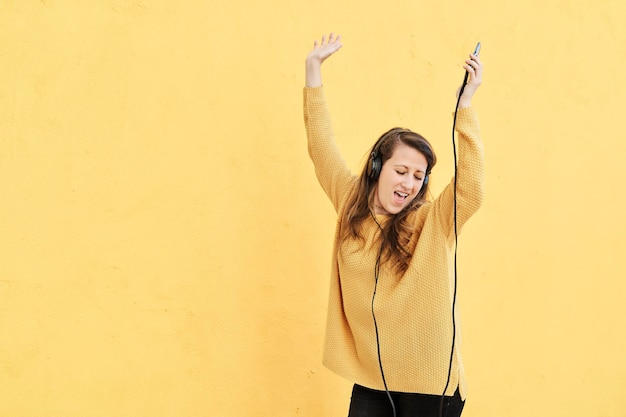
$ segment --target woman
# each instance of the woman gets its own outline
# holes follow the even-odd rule
[[[460,99],[456,127],[458,135],[458,179],[452,181],[433,202],[427,201],[428,179],[436,160],[432,147],[423,137],[407,129],[395,128],[382,135],[372,147],[371,156],[359,175],[354,175],[345,164],[336,146],[322,86],[321,64],[342,47],[340,36],[331,35],[314,44],[306,59],[306,86],[304,90],[304,114],[309,154],[314,164],[318,180],[334,206],[338,216],[332,259],[331,281],[323,362],[329,369],[355,383],[349,413],[349,417],[418,416],[460,416],[464,405],[466,385],[460,350],[460,339],[452,312],[455,286],[454,257],[456,234],[471,215],[477,211],[483,199],[483,153],[476,116],[471,106],[471,100],[482,80],[482,63],[473,53],[463,66],[470,76]]]

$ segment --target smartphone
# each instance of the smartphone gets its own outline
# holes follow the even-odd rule
[[[475,49],[473,54],[477,56],[478,56],[479,53],[481,48],[481,44],[482,43],[478,42]]]

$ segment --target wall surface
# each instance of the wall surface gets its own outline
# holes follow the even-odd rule
[[[339,145],[349,165],[358,170],[368,147],[383,130],[400,124],[431,138],[440,160],[431,178],[435,192],[441,189],[453,173],[450,130],[455,91],[464,74],[460,65],[479,39],[483,44],[484,82],[474,101],[481,122],[487,158],[487,201],[463,231],[459,245],[459,304],[463,319],[464,354],[470,389],[465,416],[626,416],[626,312],[625,140],[621,117],[625,97],[626,3],[620,0],[439,1],[391,0],[386,2],[273,0],[269,2],[218,0],[0,0],[0,417],[346,416],[351,385],[320,365],[335,213],[317,184],[306,151],[302,114],[303,61],[315,38],[331,31],[342,33],[345,47],[324,66],[324,81]]]

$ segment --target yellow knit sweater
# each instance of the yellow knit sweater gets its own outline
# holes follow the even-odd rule
[[[411,242],[413,254],[408,269],[400,277],[388,263],[381,266],[374,309],[379,332],[382,365],[389,390],[394,391],[441,395],[446,384],[453,337],[452,308],[454,281],[454,185],[453,180],[432,203],[426,203],[407,218],[417,228]],[[333,250],[327,322],[323,362],[330,370],[351,381],[370,388],[383,390],[372,310],[372,299],[375,281],[374,271],[380,245],[379,226],[370,218],[363,222],[361,231],[367,243],[350,240],[342,243],[338,241],[339,223],[336,230]],[[309,154],[314,164],[318,180],[334,206],[340,220],[349,195],[357,190],[358,178],[349,169],[337,149],[322,87],[304,89],[304,114]],[[484,159],[477,118],[471,108],[459,109],[457,120],[458,145],[457,218],[458,230],[479,207],[483,199]],[[445,395],[452,395],[458,386],[462,397],[466,397],[466,384],[460,351],[461,339],[457,320],[455,344],[450,383]],[[377,222],[385,222],[386,216],[378,215]]]

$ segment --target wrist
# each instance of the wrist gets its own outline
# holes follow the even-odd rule
[[[305,61],[307,68],[316,69],[317,69],[321,68],[322,60],[317,57],[308,55]]]
[[[459,109],[471,107],[471,99],[467,99],[461,98],[459,101],[458,109],[459,107]]]
[[[318,87],[322,85],[321,76],[321,61],[315,58],[307,57],[306,62],[306,87]]]
[[[463,93],[460,98],[459,103],[459,108],[463,108],[470,107],[471,105],[471,101],[475,92],[475,87],[471,85],[468,84],[464,90]]]

